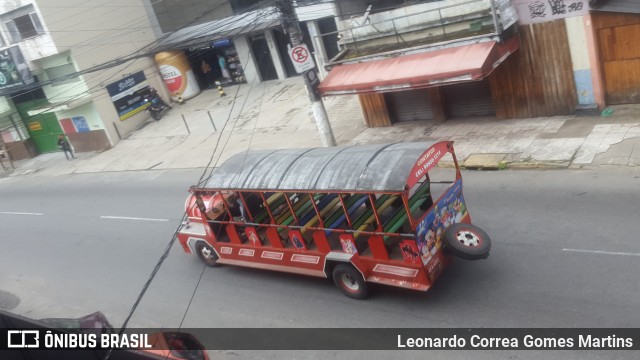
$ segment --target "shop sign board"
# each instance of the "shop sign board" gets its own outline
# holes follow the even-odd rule
[[[120,120],[125,120],[130,117],[145,109],[149,106],[144,97],[149,93],[149,86],[143,71],[140,71],[108,85],[107,84],[106,88],[118,113]]]
[[[23,56],[19,46],[11,46],[13,47],[5,48],[0,50],[0,89],[8,88],[32,84],[35,81],[31,72]]]

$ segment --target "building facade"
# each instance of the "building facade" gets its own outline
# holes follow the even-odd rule
[[[376,12],[374,7],[355,1],[342,3],[338,8],[341,54],[331,62],[329,75],[319,87],[322,95],[358,94],[368,126],[386,126],[405,121],[444,121],[452,118],[485,117],[503,119],[566,115],[581,111],[595,112],[607,105],[623,103],[638,103],[638,66],[640,35],[638,28],[638,7],[627,0],[554,0],[550,1],[528,0],[445,0],[400,7]],[[346,16],[350,12],[363,14],[359,16]]]
[[[16,160],[35,156],[40,153],[58,151],[56,141],[59,134],[65,134],[76,151],[100,151],[113,146],[147,119],[141,94],[151,86],[160,87],[162,83],[157,67],[151,58],[144,52],[146,47],[155,44],[156,38],[147,9],[151,6],[145,1],[68,1],[62,2],[50,0],[24,1],[0,2],[1,73],[7,76],[0,76],[0,133],[12,159]],[[133,55],[137,55],[133,61],[125,61]],[[108,89],[120,88],[115,92]]]
[[[212,1],[191,1],[189,6],[203,10],[195,12],[186,10],[181,1],[165,1],[153,4],[155,18],[163,32],[162,39],[154,51],[160,53],[167,51],[172,52],[184,52],[196,76],[200,87],[210,87],[217,81],[239,83],[247,82],[252,83],[298,76],[289,54],[289,39],[283,28],[277,8],[270,3],[250,0]],[[297,1],[296,10],[305,41],[320,68],[338,53],[335,2],[320,0]],[[224,77],[221,67],[226,67],[230,76]],[[318,36],[322,33],[334,33],[333,36]],[[224,59],[221,66],[220,57]]]

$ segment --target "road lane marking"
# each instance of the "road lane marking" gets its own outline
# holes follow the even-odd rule
[[[44,213],[39,213],[21,212],[0,212],[0,214],[17,215],[25,215],[42,216],[43,214]]]
[[[579,252],[597,254],[615,255],[632,256],[640,256],[640,253],[636,253],[616,252],[601,251],[595,250],[590,250],[572,249],[564,248],[563,251],[575,252]]]
[[[166,222],[170,220],[168,219],[162,219],[150,218],[130,217],[110,216],[102,216],[99,218],[106,219],[111,219],[126,220],[145,221],[151,221]]]

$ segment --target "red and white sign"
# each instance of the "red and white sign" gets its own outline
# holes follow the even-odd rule
[[[427,172],[435,166],[438,162],[449,150],[448,146],[449,142],[444,141],[435,144],[424,152],[416,162],[412,169],[407,182],[407,186],[410,188],[414,186]]]
[[[294,47],[289,47],[289,55],[295,68],[298,73],[303,73],[316,67],[310,52],[305,44],[301,44]]]
[[[178,92],[182,88],[184,79],[183,80],[183,75],[176,67],[169,65],[161,65],[160,68],[161,75],[169,91],[169,92],[173,93]]]

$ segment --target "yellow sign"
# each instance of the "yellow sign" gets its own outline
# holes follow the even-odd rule
[[[28,124],[30,130],[34,131],[41,130],[42,130],[42,126],[41,123],[36,121],[37,122],[32,122]]]

